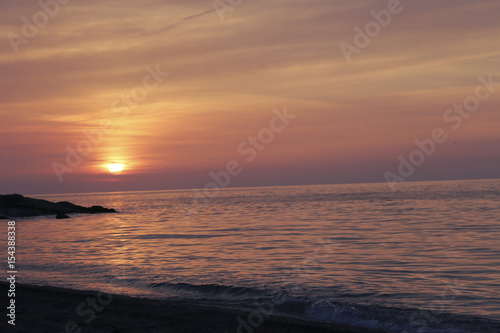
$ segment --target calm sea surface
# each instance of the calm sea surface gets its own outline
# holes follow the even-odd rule
[[[395,194],[384,184],[341,185],[227,189],[210,198],[194,200],[193,191],[160,191],[34,196],[53,201],[68,201],[85,206],[96,205],[117,208],[118,214],[74,215],[69,221],[43,217],[17,220],[19,278],[22,282],[168,299],[180,299],[218,305],[252,309],[259,304],[273,304],[275,312],[317,320],[329,320],[402,332],[500,332],[500,180],[412,183],[402,184]]]

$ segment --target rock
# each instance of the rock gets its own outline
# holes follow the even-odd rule
[[[89,209],[91,213],[115,213],[116,211],[115,209],[111,209],[105,208],[101,206],[93,206],[89,208]]]
[[[56,215],[56,219],[67,219],[71,217],[63,213],[59,213]]]
[[[45,200],[26,197],[19,194],[11,194],[9,195],[0,195],[0,216],[3,216],[7,218],[18,217],[25,217],[49,215],[53,215],[75,213],[91,214],[98,213],[116,213],[117,210],[105,208],[101,206],[84,207],[68,202],[61,202],[55,203]]]

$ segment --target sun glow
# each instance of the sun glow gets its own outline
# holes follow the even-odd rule
[[[120,163],[110,163],[108,167],[110,173],[114,173],[117,174],[122,172],[123,170],[123,165]]]

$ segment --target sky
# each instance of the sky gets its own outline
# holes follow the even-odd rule
[[[0,13],[0,193],[30,194],[203,188],[219,175],[219,187],[291,185],[494,178],[500,178],[500,39],[499,0],[391,0],[387,1],[331,0],[217,1],[185,0],[33,1],[1,0]],[[125,170],[115,175],[107,170],[110,163],[120,163]],[[458,111],[466,101],[468,110]],[[415,140],[426,143],[420,149]]]

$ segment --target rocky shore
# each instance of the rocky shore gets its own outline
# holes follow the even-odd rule
[[[38,216],[46,216],[55,215],[56,218],[69,218],[68,214],[77,213],[84,214],[107,213],[116,213],[116,209],[111,209],[100,206],[84,207],[68,202],[59,202],[55,203],[45,200],[26,197],[19,194],[11,194],[7,195],[0,195],[0,219],[8,219],[18,217],[24,218]]]

